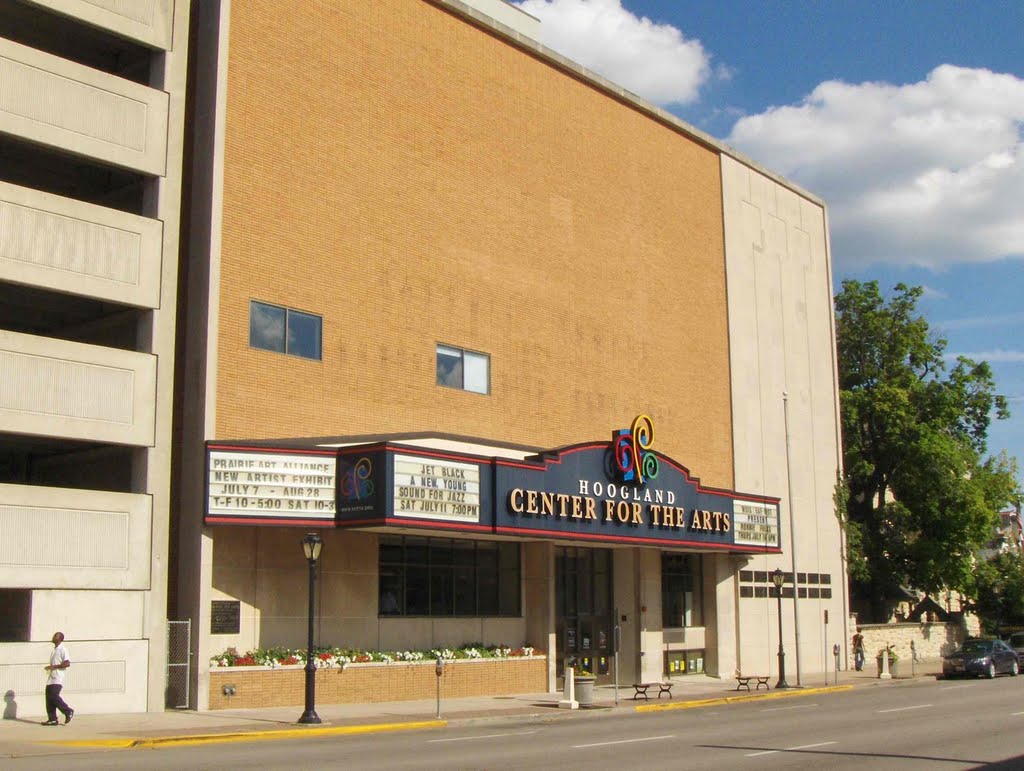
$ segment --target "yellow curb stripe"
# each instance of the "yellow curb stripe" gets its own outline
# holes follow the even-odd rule
[[[275,740],[327,736],[353,735],[387,731],[417,730],[443,728],[449,724],[446,720],[427,721],[293,729],[182,736],[58,741],[46,743],[68,747],[114,748],[155,748],[159,747]]]
[[[652,712],[698,708],[718,705],[747,702],[758,700],[792,698],[807,695],[848,691],[854,688],[853,684],[840,686],[776,691],[771,693],[721,697],[709,699],[660,704],[640,705],[633,708],[637,712]]]

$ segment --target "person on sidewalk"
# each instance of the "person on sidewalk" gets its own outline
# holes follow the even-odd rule
[[[54,648],[50,656],[50,662],[45,668],[48,674],[45,692],[47,719],[42,725],[58,725],[57,716],[58,709],[64,716],[64,724],[70,723],[74,715],[74,710],[64,702],[60,695],[63,686],[65,670],[72,665],[63,643],[65,638],[63,632],[56,632],[53,636],[52,640]]]
[[[864,650],[864,640],[859,627],[858,627],[852,639],[852,645],[854,653],[856,671],[862,671],[865,659]]]

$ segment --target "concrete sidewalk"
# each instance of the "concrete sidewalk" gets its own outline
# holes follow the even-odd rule
[[[217,742],[283,740],[302,737],[402,730],[437,730],[447,726],[487,720],[535,718],[554,719],[591,716],[612,710],[636,712],[688,709],[759,699],[797,698],[803,695],[843,691],[856,687],[885,686],[920,678],[934,678],[941,670],[941,660],[916,663],[912,678],[908,662],[902,662],[898,679],[882,681],[873,670],[840,672],[837,684],[833,673],[804,676],[800,687],[782,691],[772,690],[737,691],[735,681],[698,676],[676,678],[672,698],[632,699],[634,688],[620,685],[617,705],[613,685],[595,688],[595,705],[589,709],[571,710],[558,708],[561,693],[551,693],[445,699],[442,695],[439,720],[437,700],[349,704],[316,705],[322,723],[316,727],[295,724],[303,709],[296,706],[204,712],[182,711],[97,715],[77,713],[70,725],[41,726],[42,716],[24,717],[0,721],[0,757],[36,756],[105,748],[154,747]],[[789,685],[796,686],[796,675],[789,676]]]

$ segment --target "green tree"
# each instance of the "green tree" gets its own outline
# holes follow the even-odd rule
[[[1015,547],[988,560],[979,562],[975,571],[974,596],[977,598],[972,607],[980,616],[987,634],[996,634],[998,627],[1024,627],[1024,554]]]
[[[945,354],[946,340],[934,336],[916,307],[923,290],[898,284],[888,301],[881,296],[877,282],[845,281],[835,301],[845,476],[849,494],[845,513],[852,598],[876,620],[885,620],[901,584],[929,592],[945,587],[965,591],[973,589],[974,552],[992,536],[998,512],[1015,490],[1016,463],[1004,455],[985,459],[987,433],[991,417],[1008,418],[1006,399],[997,395],[990,365],[961,357],[947,370]]]

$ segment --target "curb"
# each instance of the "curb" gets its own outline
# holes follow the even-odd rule
[[[447,720],[425,721],[348,726],[273,730],[161,737],[55,741],[46,743],[64,747],[119,749],[148,748],[288,739],[327,736],[362,734],[389,731],[438,729],[448,726]]]
[[[633,708],[637,712],[654,712],[698,708],[719,705],[747,702],[758,700],[769,700],[791,698],[807,695],[842,692],[852,690],[854,685],[835,686],[788,690],[762,694],[752,694],[740,696],[730,696],[707,699],[676,702],[663,704],[639,705]]]

